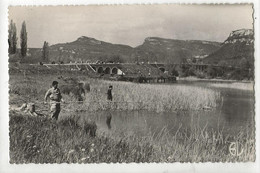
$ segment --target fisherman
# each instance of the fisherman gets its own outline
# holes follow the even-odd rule
[[[64,102],[63,101],[61,94],[61,93],[58,87],[58,83],[57,81],[53,81],[52,83],[52,87],[46,92],[44,100],[44,103],[47,104],[47,99],[50,98],[50,106],[51,118],[55,119],[56,120],[57,120],[61,109],[60,106],[60,102]]]
[[[111,124],[112,114],[108,111],[109,114],[106,116],[106,123],[109,129],[111,129]],[[108,89],[107,96],[108,101],[112,101],[112,90],[113,88],[111,84]],[[109,108],[111,106],[111,102],[108,102]]]
[[[112,101],[112,88],[113,88],[111,84],[108,89],[107,95],[107,99],[111,101]]]

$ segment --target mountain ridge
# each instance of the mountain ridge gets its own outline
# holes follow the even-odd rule
[[[214,51],[220,47],[220,42],[215,42],[203,40],[182,40],[165,38],[155,37],[149,37],[145,38],[142,44],[136,47],[132,47],[128,45],[120,44],[115,44],[99,40],[86,36],[82,36],[71,42],[54,44],[49,46],[49,62],[56,62],[61,61],[65,63],[78,61],[79,62],[94,62],[98,61],[109,62],[134,62],[138,61],[143,62],[161,62],[165,63],[172,62],[179,62],[186,61],[186,59],[198,56],[204,56]],[[37,61],[41,61],[41,51],[40,47],[39,49],[30,49],[29,53],[32,57],[36,57]]]
[[[150,56],[146,59],[149,59],[155,61],[170,63],[180,63],[189,59],[193,58],[197,56],[205,56],[216,50],[220,47],[220,43],[219,42],[215,42],[203,40],[184,40],[172,39],[168,39],[157,37],[146,37],[142,45],[136,47],[137,51],[142,52],[142,57]],[[147,54],[148,51],[148,56]]]

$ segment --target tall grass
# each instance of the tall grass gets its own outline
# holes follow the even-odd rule
[[[122,110],[132,109],[133,110],[146,109],[146,110],[159,112],[181,110],[197,110],[202,109],[206,106],[211,107],[217,107],[217,100],[220,99],[220,93],[216,92],[212,90],[199,87],[187,86],[174,85],[142,84],[131,83],[121,82],[112,82],[103,81],[101,84],[97,83],[93,88],[89,94],[86,99],[87,102],[93,102],[101,100],[106,100],[106,95],[104,94],[108,85],[112,83],[113,87],[114,99],[115,103],[112,103],[111,107]],[[90,103],[87,107],[92,105]]]
[[[10,121],[10,163],[73,163],[128,162],[218,162],[236,162],[255,161],[255,143],[253,133],[247,130],[242,131],[233,137],[220,131],[210,130],[206,125],[202,127],[197,126],[191,129],[184,128],[180,125],[175,134],[171,134],[166,128],[162,128],[160,132],[156,134],[150,132],[141,137],[137,137],[135,134],[129,135],[123,133],[119,136],[103,131],[98,131],[97,136],[94,138],[87,135],[75,119],[71,117],[55,122],[49,120],[44,118],[40,118],[23,116],[11,112]],[[239,142],[243,148],[243,153],[239,156],[234,156],[230,154],[228,148],[231,142]]]
[[[67,119],[57,122],[53,122],[45,118],[27,117],[11,113],[10,120],[10,162],[13,163],[88,163],[111,162],[140,162],[151,161],[152,147],[150,144],[141,142],[129,143],[123,139],[117,141],[105,136],[99,135],[95,138],[88,136],[82,128],[77,123],[74,119]]]
[[[210,89],[194,86],[167,85],[153,84],[142,84],[126,82],[110,81],[91,79],[84,77],[79,77],[76,79],[90,84],[91,91],[87,93],[84,102],[79,109],[83,108],[90,111],[113,109],[120,110],[140,110],[142,109],[159,112],[181,110],[199,110],[205,107],[209,107],[213,108],[217,106],[217,103],[220,98],[220,93]],[[26,78],[13,76],[10,81],[10,93],[20,95],[27,97],[31,100],[35,99],[43,100],[44,94],[53,80],[58,80],[53,76],[31,76]],[[113,85],[113,102],[107,102],[107,97],[106,93],[109,85]],[[69,96],[65,96],[66,101],[76,101],[73,97]],[[61,86],[65,81],[60,81]],[[75,105],[69,105],[73,107]]]

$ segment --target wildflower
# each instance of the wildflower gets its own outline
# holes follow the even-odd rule
[[[33,148],[36,148],[36,145],[34,145]]]
[[[27,135],[27,138],[31,138],[33,136],[31,135]]]
[[[83,149],[80,150],[85,151],[84,147]]]
[[[94,152],[94,149],[92,148],[91,147],[90,152]]]
[[[92,142],[91,147],[94,147],[96,145],[93,143]]]
[[[87,158],[84,157],[80,160],[83,161],[87,159]]]
[[[76,150],[71,150],[70,149],[69,154],[74,152]]]

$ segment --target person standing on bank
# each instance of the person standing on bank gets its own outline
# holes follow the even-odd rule
[[[52,83],[52,87],[47,91],[44,98],[44,102],[46,105],[48,97],[50,100],[50,106],[51,118],[55,119],[56,120],[57,120],[61,109],[60,104],[60,102],[64,102],[63,101],[60,91],[58,87],[58,83],[57,81],[53,81]]]
[[[112,88],[113,88],[111,84],[108,89],[107,95],[107,99],[111,101],[112,101]]]
[[[76,93],[78,102],[81,103],[83,103],[85,96],[85,91],[83,87],[84,84],[83,83],[79,83],[77,89]]]

